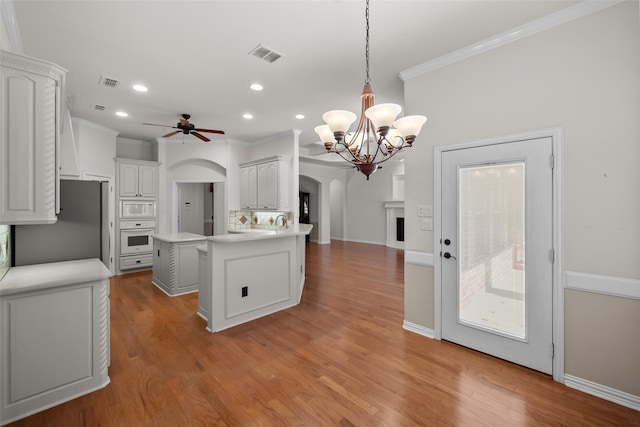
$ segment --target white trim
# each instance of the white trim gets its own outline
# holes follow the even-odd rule
[[[430,267],[434,267],[434,255],[431,253],[413,251],[405,250],[404,259],[405,263]]]
[[[566,386],[606,400],[629,408],[640,412],[640,397],[587,380],[567,374],[564,377],[564,382]]]
[[[435,330],[427,328],[423,326],[404,320],[403,323],[403,329],[426,337],[431,339],[435,339]]]
[[[404,81],[417,77],[435,70],[491,50],[569,22],[618,4],[625,0],[609,0],[605,1],[591,0],[586,0],[514,28],[485,39],[463,48],[456,50],[402,71],[399,74],[400,79]]]
[[[625,298],[640,299],[640,280],[630,279],[618,277],[599,275],[567,271],[565,274],[565,288],[570,289],[590,292]]]
[[[344,241],[349,242],[359,243],[375,245],[383,245],[383,246],[387,243],[383,242],[378,242],[361,240],[357,240],[345,238]]]
[[[4,23],[8,36],[10,46],[13,53],[24,55],[24,51],[21,39],[19,27],[15,11],[13,0],[2,0],[0,3],[0,10],[2,14]]]
[[[554,356],[553,361],[553,379],[558,382],[564,382],[564,297],[563,274],[563,216],[562,180],[563,158],[563,128],[551,128],[511,134],[464,143],[434,147],[434,206],[440,207],[442,198],[441,189],[441,157],[443,152],[468,148],[526,140],[547,137],[552,137],[552,150],[555,157],[555,166],[553,170],[553,248],[556,255],[553,267],[553,299],[552,304]],[[434,259],[434,316],[435,338],[441,339],[442,306],[441,259]],[[434,212],[434,248],[440,247],[441,232],[441,213],[439,207]]]

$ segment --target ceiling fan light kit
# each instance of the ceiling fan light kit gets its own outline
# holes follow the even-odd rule
[[[182,133],[186,135],[192,135],[196,137],[205,142],[210,142],[211,140],[198,132],[202,132],[220,134],[224,135],[226,133],[221,130],[198,128],[193,124],[189,122],[190,114],[181,114],[182,117],[176,126],[172,126],[148,123],[141,123],[144,125],[148,125],[166,127],[173,128],[178,130],[170,132],[162,136],[164,138],[168,138],[177,134]]]
[[[366,75],[365,84],[361,97],[362,106],[360,118],[355,132],[349,132],[349,128],[355,121],[357,117],[354,113],[343,110],[335,110],[329,111],[323,115],[323,120],[327,123],[314,128],[327,152],[339,154],[343,159],[353,164],[355,168],[366,176],[367,180],[378,169],[380,164],[388,160],[404,148],[411,147],[427,118],[419,115],[405,117],[395,120],[403,108],[399,105],[389,103],[374,105],[375,96],[371,87],[369,73],[369,0],[366,0],[365,18],[366,22]]]

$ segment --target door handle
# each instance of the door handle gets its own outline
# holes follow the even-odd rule
[[[444,258],[447,259],[454,258],[452,259],[456,260],[456,257],[450,254],[449,252],[445,252],[443,255]]]

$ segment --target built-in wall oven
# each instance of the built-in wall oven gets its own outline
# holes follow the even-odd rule
[[[120,221],[120,255],[132,255],[144,253],[151,253],[153,250],[152,235],[155,234],[155,221],[149,220],[145,221]]]

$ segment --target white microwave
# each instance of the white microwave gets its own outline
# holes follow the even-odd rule
[[[126,219],[143,218],[155,218],[156,214],[156,201],[147,201],[125,200],[121,200],[120,203],[120,218]]]

